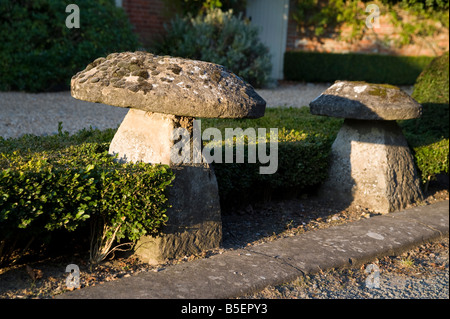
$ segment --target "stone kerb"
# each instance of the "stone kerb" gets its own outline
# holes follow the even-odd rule
[[[321,186],[321,192],[324,197],[348,205],[358,205],[378,212],[385,213],[401,209],[423,198],[420,187],[420,183],[409,147],[400,127],[395,121],[421,117],[422,109],[421,105],[400,89],[394,86],[382,84],[371,84],[363,82],[338,81],[310,103],[310,110],[311,114],[345,118],[344,123],[337,136],[332,146],[328,180]]]
[[[168,164],[175,172],[175,182],[169,190],[169,204],[173,206],[167,212],[169,220],[160,237],[143,237],[137,244],[136,254],[149,263],[158,263],[168,259],[197,253],[203,250],[217,248],[222,240],[221,217],[217,182],[213,170],[206,160],[174,162],[171,153],[178,137],[173,135],[179,128],[192,132],[196,117],[213,118],[258,118],[264,115],[266,102],[254,91],[253,87],[223,67],[212,63],[164,56],[158,56],[145,52],[112,53],[105,58],[99,58],[73,77],[71,83],[72,96],[77,99],[116,106],[130,109],[112,140],[109,152],[118,155],[119,160],[126,162],[139,162]],[[191,135],[189,142],[193,154],[201,154],[201,136],[199,142]]]

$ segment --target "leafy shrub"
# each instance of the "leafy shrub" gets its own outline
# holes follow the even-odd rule
[[[424,70],[417,79],[412,96],[423,106],[423,113],[421,118],[407,121],[402,121],[401,125],[411,146],[416,151],[416,162],[422,174],[422,179],[427,182],[435,177],[436,174],[443,173],[448,173],[449,141],[449,52],[434,59]]]
[[[21,90],[35,92],[68,88],[72,76],[96,58],[117,51],[124,51],[137,49],[138,44],[136,36],[132,33],[131,26],[122,8],[117,8],[113,0],[82,0],[76,1],[80,11],[80,28],[67,29],[65,22],[69,14],[65,12],[67,6],[74,1],[48,0],[2,0],[0,7],[0,51],[2,55],[0,62],[0,90]]]
[[[216,8],[220,8],[224,11],[227,11],[231,9],[236,12],[241,12],[245,11],[246,5],[246,0],[163,0],[168,14],[171,16],[178,14],[182,16],[190,15],[194,15],[200,14],[208,10]]]
[[[225,137],[225,128],[240,128],[244,130],[248,128],[266,128],[268,133],[270,128],[278,128],[278,171],[274,174],[260,174],[258,168],[269,165],[260,163],[258,157],[256,163],[248,163],[248,140],[245,141],[244,154],[244,163],[224,163],[214,163],[214,169],[218,182],[221,205],[225,209],[258,200],[266,200],[287,193],[307,192],[312,190],[327,178],[328,157],[331,145],[342,124],[342,120],[326,117],[314,116],[310,114],[308,108],[273,108],[267,109],[264,117],[255,120],[237,119],[202,119],[202,130],[211,127],[219,128]],[[270,140],[267,136],[266,145],[266,154],[270,153],[269,144]],[[222,154],[225,155],[225,142],[222,147]],[[236,155],[236,146],[233,151]]]
[[[258,37],[258,30],[240,18],[233,16],[232,11],[223,12],[219,9],[209,11],[206,15],[199,15],[195,18],[191,17],[183,18],[177,17],[172,20],[169,26],[166,25],[167,34],[154,48],[156,53],[212,62],[224,66],[235,73],[254,86],[259,87],[263,86],[268,82],[271,69],[271,63],[268,48],[261,43]]]
[[[340,36],[340,32],[339,28],[343,25],[350,27],[352,31],[346,40],[361,39],[368,30],[365,26],[365,21],[368,15],[365,10],[372,1],[362,0],[294,0],[292,8],[293,14],[293,19],[305,35],[310,37],[329,36]],[[380,0],[374,2],[379,8],[382,15],[386,16],[388,20],[399,29],[400,41],[394,40],[390,38],[389,41],[394,41],[401,45],[413,43],[415,37],[433,36],[438,28],[437,25],[445,25],[448,29],[449,10],[449,3],[445,0]],[[401,12],[408,12],[408,20],[398,14]]]
[[[433,58],[424,56],[417,57],[401,56],[392,56],[372,54],[359,54],[355,53],[343,54],[293,51],[285,52],[284,72],[286,80],[313,82],[333,82],[337,80],[364,81],[374,83],[387,83],[397,85],[405,85],[414,84],[423,69],[431,62]]]
[[[443,139],[439,141],[428,145],[420,146],[414,148],[415,158],[416,163],[421,172],[422,181],[427,184],[435,175],[440,173],[444,173],[448,174],[449,170],[449,139]]]
[[[449,52],[447,52],[441,56],[434,59],[423,71],[417,79],[412,96],[414,98],[421,103],[449,104]]]
[[[114,241],[124,239],[134,241],[144,234],[157,234],[167,219],[165,212],[167,199],[164,194],[165,189],[173,179],[173,172],[165,166],[142,164],[121,164],[113,160],[107,150],[109,145],[105,143],[85,143],[59,148],[53,143],[54,149],[50,151],[34,151],[40,147],[33,148],[33,141],[37,137],[27,136],[19,140],[29,146],[28,151],[19,146],[19,151],[9,152],[2,151],[18,141],[13,139],[0,140],[0,260],[5,263],[15,248],[26,248],[29,242],[49,237],[53,231],[62,229],[70,232],[86,226],[87,222],[96,229],[91,238],[91,254],[93,262],[99,261],[112,251],[111,246]],[[66,134],[61,134],[55,137],[41,137],[36,139],[49,140],[59,139],[59,145],[69,144],[65,139],[82,141],[79,136],[71,138]]]

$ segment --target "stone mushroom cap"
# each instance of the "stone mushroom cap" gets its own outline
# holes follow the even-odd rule
[[[419,118],[422,113],[422,106],[406,93],[399,88],[391,85],[383,84],[372,84],[364,82],[342,81],[336,81],[333,85],[310,103],[310,113],[317,115],[324,115],[333,117],[366,120],[401,120]]]
[[[228,71],[222,66],[207,62],[164,56],[159,56],[146,52],[124,52],[111,54],[104,58],[99,58],[87,66],[86,69],[76,74],[71,81],[71,93],[74,98],[91,102],[100,103],[127,108],[136,108],[144,111],[170,114],[180,116],[212,118],[256,118],[264,116],[266,103],[255,91],[253,87],[234,74]]]

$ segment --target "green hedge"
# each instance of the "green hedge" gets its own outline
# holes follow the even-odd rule
[[[173,179],[173,172],[165,166],[142,164],[134,165],[117,163],[108,153],[109,143],[87,143],[82,140],[95,139],[99,140],[110,135],[101,132],[85,130],[70,138],[67,133],[49,137],[25,136],[19,139],[0,140],[0,262],[6,263],[13,252],[22,249],[26,249],[32,241],[39,242],[51,238],[52,233],[59,230],[71,232],[89,225],[99,230],[92,233],[91,244],[91,256],[100,256],[93,248],[106,253],[114,247],[105,248],[105,242],[95,246],[103,236],[110,242],[125,240],[134,241],[144,234],[157,234],[161,227],[167,220],[165,213],[167,199],[163,192]],[[93,262],[98,262],[99,258],[93,258]],[[50,150],[42,151],[43,146]]]
[[[448,174],[449,170],[449,139],[442,139],[442,140],[426,145],[414,147],[414,155],[416,163],[421,173],[421,177],[423,182],[427,185],[429,181],[433,178],[438,174],[443,173]]]
[[[409,142],[415,153],[416,162],[421,172],[422,180],[427,183],[438,174],[443,173],[448,174],[449,168],[449,54],[448,52],[443,55],[434,59],[424,70],[417,79],[412,96],[423,106],[423,113],[421,118],[400,122],[401,125]]]
[[[164,166],[143,164],[129,165],[116,163],[106,152],[116,130],[84,130],[72,136],[62,132],[61,126],[57,135],[42,137],[28,135],[17,139],[0,140],[0,257],[5,261],[13,248],[24,248],[31,239],[41,241],[58,230],[73,231],[97,221],[104,221],[109,235],[119,225],[123,225],[117,235],[118,244],[122,239],[135,240],[145,233],[157,233],[167,218],[164,213],[166,206],[165,188],[171,183],[174,174]],[[225,211],[230,208],[280,195],[312,191],[327,178],[328,156],[333,142],[342,124],[342,119],[311,115],[308,108],[269,108],[264,117],[256,120],[202,119],[202,130],[212,127],[220,129],[224,138],[226,128],[278,128],[278,171],[272,175],[259,175],[259,167],[268,165],[259,163],[251,164],[245,159],[244,163],[225,164],[214,164],[219,187],[221,205]],[[448,139],[441,138],[431,143],[420,145],[414,144],[418,136],[404,127],[406,138],[414,150],[415,160],[426,182],[427,177],[441,171],[448,172]]]
[[[209,119],[202,119],[202,130],[211,127],[219,128],[225,138],[225,128],[240,128],[244,130],[251,127],[258,128],[266,128],[269,135],[269,128],[278,128],[278,170],[275,174],[269,175],[259,174],[259,167],[269,165],[260,163],[257,157],[257,164],[248,164],[247,152],[248,144],[245,145],[245,158],[244,163],[226,164],[223,159],[221,164],[213,163],[218,182],[221,204],[222,208],[226,209],[259,200],[266,200],[283,194],[305,192],[311,191],[327,178],[328,157],[331,145],[342,124],[342,120],[326,117],[322,117],[311,115],[308,108],[271,108],[266,110],[265,117],[255,120]],[[270,152],[268,139],[266,144],[267,150],[266,155]],[[225,155],[225,145],[221,153]]]
[[[433,58],[424,56],[416,57],[383,55],[373,54],[359,54],[355,53],[343,54],[310,52],[292,51],[285,52],[284,69],[285,79],[295,81],[318,82],[333,82],[337,80],[365,81],[373,83],[388,83],[396,85],[411,85],[415,83],[416,79],[423,69],[430,63]]]
[[[131,26],[124,11],[116,6],[114,0],[14,0],[0,0],[0,11],[0,90],[14,90],[36,92],[66,89],[70,88],[70,79],[77,72],[81,70],[88,64],[100,56],[105,56],[112,52],[133,50],[138,47],[137,37],[133,34]],[[80,11],[80,28],[67,28],[65,22],[70,13],[66,13],[66,6],[73,3],[77,4]]]

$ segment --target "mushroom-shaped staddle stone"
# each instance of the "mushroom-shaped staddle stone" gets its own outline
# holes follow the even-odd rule
[[[344,81],[338,81],[310,103],[310,113],[318,115],[345,118],[344,123],[337,136],[332,146],[328,178],[321,188],[321,192],[324,197],[346,205],[359,206],[375,211],[385,213],[401,209],[413,203],[422,199],[420,183],[414,164],[411,152],[400,128],[395,120],[416,118],[421,116],[422,106],[400,89],[391,85]]]
[[[72,96],[78,99],[121,107],[131,108],[110,145],[110,153],[117,154],[122,161],[135,162],[141,161],[149,163],[178,164],[171,158],[174,142],[173,133],[176,129],[181,128],[192,131],[194,117],[215,118],[256,118],[264,116],[266,103],[255,91],[253,87],[234,74],[228,71],[222,66],[207,62],[164,56],[159,56],[144,52],[112,53],[105,58],[99,58],[87,66],[85,70],[78,73],[72,78],[71,85]],[[201,140],[191,146],[198,149]]]
[[[422,115],[422,106],[406,93],[397,87],[385,84],[371,84],[363,82],[341,81],[337,81],[317,98],[310,103],[311,114],[342,118],[366,120],[402,120],[418,118]]]
[[[71,83],[72,96],[77,99],[123,107],[130,109],[110,144],[109,153],[118,154],[120,161],[169,164],[174,170],[176,177],[168,192],[170,208],[166,212],[169,219],[168,224],[162,229],[163,234],[157,238],[146,236],[140,239],[136,253],[140,258],[151,263],[158,263],[167,259],[196,254],[202,251],[219,247],[222,237],[220,205],[216,178],[207,161],[203,159],[201,152],[201,131],[193,117],[216,118],[258,118],[264,115],[266,103],[255,91],[253,87],[223,67],[212,63],[164,56],[158,56],[144,52],[112,53],[105,58],[99,58],[73,77]]]
[[[138,109],[148,112],[155,112],[179,116],[213,118],[258,118],[264,116],[266,103],[255,91],[253,87],[234,74],[228,71],[222,66],[207,62],[155,55],[145,52],[112,53],[105,58],[99,58],[88,65],[86,69],[76,74],[71,81],[72,96],[77,99],[121,107]]]

